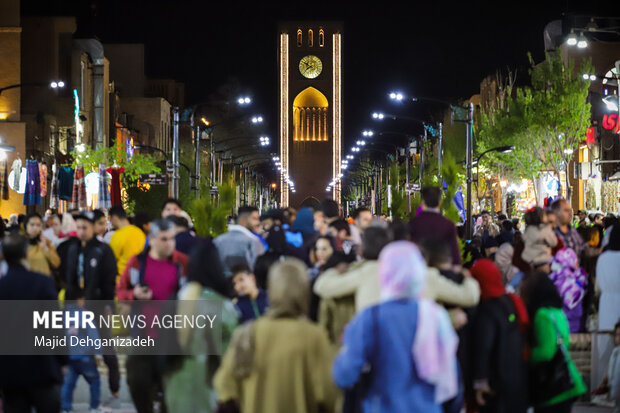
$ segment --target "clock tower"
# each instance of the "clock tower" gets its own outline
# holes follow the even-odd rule
[[[342,27],[339,23],[303,22],[285,22],[280,27],[279,57],[280,117],[281,205],[299,208],[302,204],[328,197],[340,201],[340,183],[336,182],[330,191],[326,193],[326,187],[340,176],[341,155],[342,105],[342,63],[341,59],[342,41]]]

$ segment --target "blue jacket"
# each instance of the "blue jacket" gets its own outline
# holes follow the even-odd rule
[[[365,364],[371,364],[371,383],[363,403],[363,412],[368,413],[376,412],[389,413],[411,412],[440,413],[442,408],[435,403],[435,387],[419,378],[412,354],[413,342],[416,333],[418,306],[415,301],[400,300],[385,302],[366,309],[352,320],[345,329],[343,346],[334,362],[332,372],[335,383],[342,388],[352,387],[359,379]]]

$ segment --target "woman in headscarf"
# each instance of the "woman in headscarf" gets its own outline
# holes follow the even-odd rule
[[[579,265],[578,258],[573,249],[563,248],[556,253],[551,263],[551,273],[549,276],[556,286],[563,302],[563,309],[569,322],[570,330],[571,333],[577,333],[584,330],[583,307],[585,297],[588,283],[588,275]]]
[[[221,367],[216,373],[214,382],[221,411],[235,411],[236,405],[243,413],[304,413],[331,412],[334,406],[335,388],[330,376],[330,367],[333,356],[325,330],[307,320],[309,288],[306,266],[298,259],[287,258],[273,265],[269,272],[268,294],[270,298],[270,307],[265,316],[245,324],[236,330],[231,345],[225,355]]]
[[[366,365],[370,365],[368,389],[363,397],[362,412],[420,412],[437,413],[441,411],[441,403],[454,397],[458,391],[456,353],[458,341],[446,310],[429,300],[421,298],[425,288],[427,272],[425,261],[415,244],[405,241],[398,241],[387,245],[379,256],[379,282],[381,290],[381,303],[366,309],[355,317],[345,329],[344,344],[333,365],[333,378],[340,388],[350,388],[359,381]]]
[[[37,213],[31,213],[26,216],[24,220],[24,228],[29,241],[29,245],[27,257],[29,270],[47,275],[51,275],[53,269],[57,269],[60,264],[60,258],[54,246],[51,241],[42,235],[42,228],[43,224],[42,217]]]
[[[598,260],[596,270],[596,292],[600,297],[599,301],[598,324],[598,330],[612,330],[620,317],[620,225],[616,224],[606,231],[611,231],[608,242]],[[600,333],[597,337],[597,347],[598,361],[595,365],[592,372],[594,383],[600,383],[605,373],[605,368],[608,364],[613,347],[612,338],[608,335]]]
[[[531,352],[529,363],[533,371],[533,377],[537,377],[536,370],[541,364],[551,361],[560,349],[560,345],[564,347],[565,358],[572,383],[572,387],[564,391],[554,392],[547,386],[543,388],[535,387],[530,384],[530,398],[536,413],[570,413],[575,399],[587,391],[586,385],[569,355],[569,323],[562,309],[563,303],[556,287],[547,274],[543,272],[534,272],[525,277],[521,285],[521,296],[526,306],[531,323],[531,327],[529,333]]]
[[[489,259],[480,259],[475,262],[471,269],[471,275],[480,283],[481,299],[472,321],[472,380],[479,412],[511,412],[518,413],[527,411],[527,367],[524,357],[525,342],[524,337],[529,321],[527,311],[521,299],[513,294],[506,294],[501,273],[494,262]]]
[[[222,319],[215,321],[221,325],[221,337],[213,337],[211,329],[195,328],[178,329],[178,341],[183,353],[191,355],[175,361],[177,362],[164,377],[165,397],[166,406],[169,413],[177,412],[182,413],[188,412],[205,413],[215,412],[217,402],[213,386],[213,375],[219,366],[221,357],[214,355],[226,350],[238,321],[238,316],[234,305],[227,297],[229,293],[229,284],[224,276],[217,250],[210,239],[202,239],[198,244],[190,256],[187,274],[187,282],[178,293],[177,315],[192,316],[200,314],[216,314]]]

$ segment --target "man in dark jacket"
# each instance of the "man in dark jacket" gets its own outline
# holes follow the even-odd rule
[[[441,215],[440,207],[441,191],[438,187],[433,186],[423,187],[421,192],[423,211],[409,222],[409,230],[412,241],[419,245],[424,241],[430,238],[444,242],[451,247],[452,265],[461,265],[460,249],[458,244],[456,227],[453,222]]]
[[[78,236],[64,242],[59,246],[58,251],[61,260],[60,273],[67,285],[83,289],[85,293],[86,300],[114,300],[117,271],[117,266],[114,254],[110,247],[96,238],[94,231],[94,214],[90,211],[86,211],[75,216]]]
[[[115,256],[111,248],[106,244],[97,239],[94,228],[95,214],[91,211],[85,211],[76,215],[77,236],[66,241],[59,245],[58,253],[61,258],[60,273],[67,287],[72,287],[84,290],[86,300],[114,300],[117,274],[117,264]],[[120,387],[120,371],[116,355],[106,354],[102,357],[108,369],[108,375],[109,387],[113,398],[107,403],[117,407],[120,403],[118,396]],[[103,329],[99,331],[102,338],[107,338],[111,335],[109,330]]]
[[[10,356],[0,356],[0,388],[3,394],[4,412],[29,411],[33,408],[38,412],[56,412],[60,410],[60,391],[63,378],[60,366],[66,362],[66,357],[47,355]],[[18,234],[10,234],[2,241],[2,249],[4,257],[8,265],[8,270],[5,276],[0,279],[0,300],[58,300],[53,278],[27,270],[25,266],[28,246],[26,238]]]

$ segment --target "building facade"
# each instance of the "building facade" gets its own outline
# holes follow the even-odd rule
[[[297,207],[311,201],[305,198],[323,199],[326,194],[326,187],[333,183],[331,194],[335,200],[340,200],[340,183],[334,181],[340,178],[342,130],[342,25],[335,23],[301,22],[286,22],[280,26],[279,72],[280,98],[280,146],[281,178],[280,183],[281,205]]]

